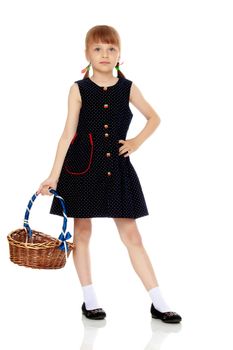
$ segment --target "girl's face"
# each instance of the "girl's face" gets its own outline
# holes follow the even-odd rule
[[[94,43],[90,44],[87,51],[86,52],[86,56],[87,60],[91,62],[93,69],[93,70],[97,70],[101,72],[109,72],[113,70],[120,58],[120,54],[119,49],[116,45],[99,42],[100,43]]]

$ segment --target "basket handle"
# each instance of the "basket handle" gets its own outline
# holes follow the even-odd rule
[[[63,210],[63,222],[62,231],[59,236],[58,239],[62,241],[60,246],[58,248],[62,250],[66,250],[66,252],[69,248],[67,243],[66,240],[72,237],[70,233],[66,232],[67,226],[67,217],[66,210],[64,202],[64,199],[60,196],[58,194],[53,188],[49,187],[49,192],[59,199],[61,205]],[[24,227],[31,238],[32,235],[32,231],[29,225],[29,217],[30,211],[34,202],[38,195],[36,192],[31,198],[28,203],[25,214],[24,219]]]

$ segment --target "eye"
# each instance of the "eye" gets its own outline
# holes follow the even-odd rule
[[[98,48],[93,49],[96,51],[99,51],[101,49],[97,47]]]
[[[111,46],[110,51],[115,51],[115,49],[116,48],[112,47]]]

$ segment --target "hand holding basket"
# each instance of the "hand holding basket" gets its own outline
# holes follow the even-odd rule
[[[54,196],[58,198],[63,210],[63,222],[62,231],[57,239],[48,235],[31,229],[28,221],[31,208],[38,195],[35,193],[30,200],[26,209],[24,220],[24,228],[18,229],[10,233],[7,237],[9,243],[10,259],[12,262],[22,266],[41,269],[58,269],[64,267],[67,259],[71,251],[75,246],[74,244],[66,241],[72,236],[69,232],[66,232],[67,226],[67,218],[64,200],[54,189],[50,188],[49,190]]]

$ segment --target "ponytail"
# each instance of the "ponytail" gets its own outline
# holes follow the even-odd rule
[[[88,66],[87,66],[83,69],[82,69],[81,73],[85,73],[83,77],[83,79],[88,78],[89,76],[89,72],[91,65],[91,63],[89,63]],[[115,68],[117,71],[117,77],[120,78],[120,77],[125,78],[124,74],[121,71],[119,66],[120,66],[119,62],[117,62],[117,66],[116,64]],[[123,63],[122,61],[121,65]]]
[[[83,79],[84,79],[89,77],[89,72],[91,65],[91,63],[89,63],[88,66],[83,69],[82,69],[81,73],[85,73],[83,77]]]
[[[125,78],[124,74],[121,72],[119,65],[120,65],[118,60],[116,67],[115,65],[115,69],[117,70],[117,77],[120,78],[120,77]],[[123,63],[122,61],[121,65]]]

